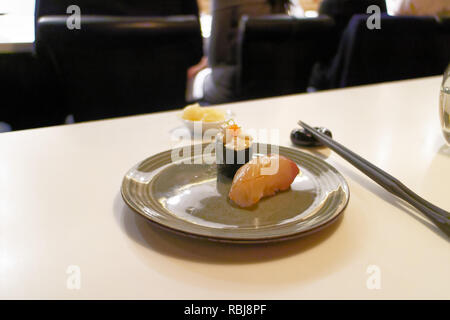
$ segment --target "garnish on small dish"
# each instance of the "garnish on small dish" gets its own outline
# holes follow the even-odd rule
[[[224,110],[212,107],[201,107],[198,103],[186,106],[183,110],[182,119],[191,121],[214,122],[220,122],[225,121],[226,117],[226,113]]]

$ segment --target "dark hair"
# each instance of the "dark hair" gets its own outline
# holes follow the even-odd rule
[[[288,11],[291,4],[291,1],[289,0],[267,0],[271,6],[272,8],[272,12],[275,13],[284,13]]]

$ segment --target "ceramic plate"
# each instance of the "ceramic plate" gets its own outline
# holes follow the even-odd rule
[[[300,173],[294,181],[289,190],[279,193],[272,197],[264,198],[256,205],[248,209],[239,208],[227,197],[231,184],[231,180],[217,173],[214,156],[207,144],[199,144],[182,149],[165,151],[146,159],[128,171],[123,181],[121,190],[124,201],[134,210],[159,226],[186,235],[220,241],[246,243],[265,242],[283,240],[312,233],[319,230],[335,221],[347,205],[349,198],[349,188],[343,176],[333,167],[321,159],[295,149],[261,144],[255,146],[255,156],[276,152],[296,162],[300,169]],[[173,162],[174,155],[179,159]]]

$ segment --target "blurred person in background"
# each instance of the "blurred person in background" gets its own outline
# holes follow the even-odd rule
[[[402,0],[397,9],[394,13],[395,15],[430,16],[450,16],[450,0]]]
[[[330,53],[331,53],[327,60],[314,64],[309,81],[308,91],[313,92],[319,90],[332,89],[334,86],[328,74],[333,62],[334,57],[338,52],[342,35],[353,15],[358,14],[367,14],[367,8],[370,6],[375,5],[380,8],[381,13],[386,13],[387,9],[386,0],[324,0],[320,2],[319,15],[326,15],[332,17],[335,23],[335,30],[331,41],[332,41]]]
[[[273,14],[287,14],[290,4],[290,0],[212,0],[212,27],[208,53],[208,56],[201,59],[200,63],[192,67],[188,71],[188,80],[193,79],[199,71],[209,66],[212,71],[204,80],[203,87],[203,100],[210,104],[216,104],[232,101],[236,98],[235,94],[235,90],[237,58],[237,48],[238,28],[241,17],[245,15],[252,16],[259,16]]]

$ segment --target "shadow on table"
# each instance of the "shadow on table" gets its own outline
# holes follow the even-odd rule
[[[129,208],[118,195],[115,200],[114,207],[115,218],[124,232],[133,240],[142,246],[151,248],[160,253],[169,256],[192,261],[213,264],[246,264],[257,263],[279,259],[302,253],[311,249],[330,238],[342,222],[342,216],[334,223],[330,226],[314,234],[300,238],[275,243],[257,244],[236,244],[215,242],[187,237],[163,229],[155,225]]]

